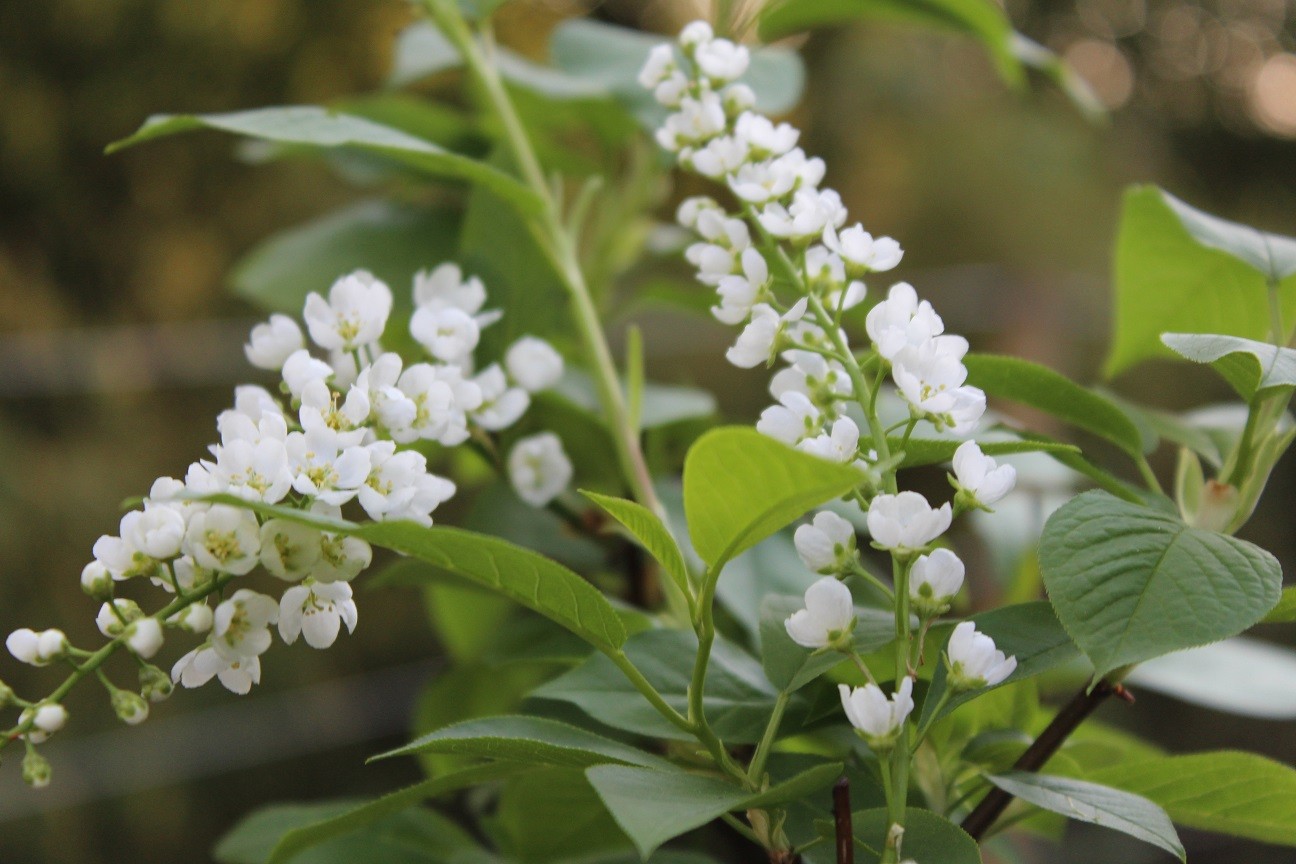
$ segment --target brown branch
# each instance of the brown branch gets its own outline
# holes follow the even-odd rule
[[[1124,688],[1102,680],[1090,690],[1083,688],[1064,706],[1013,766],[1014,771],[1036,772],[1040,769],[1084,720],[1113,694],[1126,698]],[[995,786],[963,820],[961,827],[973,838],[979,840],[995,822],[1012,801],[1013,795]]]
[[[836,852],[836,864],[854,864],[854,843],[850,799],[849,779],[843,775],[833,786],[833,794]]]

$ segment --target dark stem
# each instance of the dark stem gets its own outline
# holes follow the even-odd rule
[[[1102,680],[1090,690],[1083,688],[1061,709],[1046,728],[1016,762],[1012,768],[1016,771],[1034,772],[1040,769],[1084,720],[1105,701],[1123,688]],[[978,841],[995,822],[1011,802],[1014,796],[995,786],[964,819],[961,828]]]
[[[833,794],[836,852],[836,864],[854,864],[854,843],[850,799],[849,779],[843,775],[834,785]]]

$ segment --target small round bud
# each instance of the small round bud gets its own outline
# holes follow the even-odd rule
[[[39,634],[38,641],[38,657],[42,663],[48,663],[61,658],[66,654],[69,644],[65,634],[59,629],[48,629]]]
[[[112,692],[111,703],[114,711],[121,720],[129,725],[136,725],[144,721],[149,713],[148,703],[139,694],[129,691],[118,689]]]
[[[22,776],[24,781],[33,788],[44,788],[49,784],[52,772],[49,761],[34,750],[29,750],[23,759],[22,768]]]
[[[169,624],[192,633],[199,634],[204,633],[211,629],[213,622],[213,614],[211,608],[204,603],[194,603],[171,616],[168,620]]]
[[[12,632],[7,638],[6,646],[13,657],[21,662],[33,665],[44,665],[39,659],[39,634],[29,628],[22,628]]]
[[[19,718],[19,727],[27,726],[26,738],[33,743],[42,743],[65,725],[67,717],[66,709],[56,703],[46,703],[24,709]]]
[[[142,696],[150,702],[161,702],[168,698],[173,690],[173,683],[168,675],[161,669],[150,664],[144,664],[139,671],[140,692]]]
[[[127,645],[132,652],[143,659],[148,659],[155,655],[164,642],[161,624],[156,618],[148,617],[134,622],[126,631],[126,639]]]
[[[102,562],[95,560],[85,566],[81,574],[81,586],[84,592],[93,598],[105,600],[111,597],[113,593],[113,580],[110,572]]]
[[[115,638],[122,633],[126,625],[139,619],[143,616],[143,612],[135,601],[127,599],[116,599],[103,603],[96,617],[96,624],[101,633],[108,638]]]

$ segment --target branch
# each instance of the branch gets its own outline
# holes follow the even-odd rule
[[[850,800],[849,779],[844,775],[835,784],[833,788],[834,819],[836,850],[836,864],[854,864],[854,841]]]

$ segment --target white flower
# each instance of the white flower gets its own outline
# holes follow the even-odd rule
[[[706,91],[695,97],[687,96],[680,99],[678,110],[667,118],[662,127],[658,129],[655,136],[659,144],[668,150],[677,151],[685,147],[705,142],[725,131],[727,119],[722,99],[716,92]]]
[[[240,497],[272,504],[281,501],[292,488],[293,477],[284,440],[265,438],[254,443],[247,440],[234,440],[216,449],[217,462],[210,468],[211,478],[220,485],[221,490]]]
[[[367,542],[359,538],[347,535],[324,533],[321,538],[321,557],[311,575],[318,583],[348,582],[369,566],[372,560],[372,548]]]
[[[204,512],[194,514],[189,523],[185,541],[186,551],[198,566],[210,570],[241,575],[248,573],[258,563],[260,550],[260,532],[256,516],[250,511],[225,505],[216,505]]]
[[[894,359],[904,348],[922,345],[944,331],[943,321],[928,301],[919,302],[915,291],[910,284],[902,282],[891,287],[887,299],[878,303],[868,314],[866,320],[866,330],[881,356],[889,360]]]
[[[279,605],[273,598],[247,589],[240,589],[229,598],[218,605],[214,613],[211,647],[224,659],[230,662],[258,656],[268,649],[271,643],[271,635],[267,626],[278,621]]]
[[[485,287],[478,277],[464,278],[458,265],[448,262],[440,265],[431,271],[419,271],[414,278],[413,298],[416,308],[437,311],[449,308],[457,309],[471,316],[480,329],[499,319],[501,312],[480,312],[487,299]]]
[[[743,275],[727,275],[720,278],[717,289],[720,303],[710,309],[717,320],[729,325],[737,325],[747,319],[769,280],[768,265],[763,255],[755,248],[748,248],[742,253],[741,260]]]
[[[676,211],[676,220],[682,227],[692,230],[696,229],[700,217],[703,212],[718,213],[718,218],[724,219],[726,215],[725,211],[711,198],[706,196],[693,196],[682,201]]]
[[[520,387],[510,387],[504,372],[498,364],[491,364],[472,379],[482,392],[482,404],[472,415],[474,421],[487,430],[498,431],[505,429],[517,422],[530,406],[530,395]]]
[[[279,371],[290,355],[304,347],[304,339],[300,328],[291,317],[281,314],[273,314],[268,321],[254,326],[251,331],[249,341],[244,346],[245,355],[252,365],[264,369]]]
[[[321,380],[308,382],[300,394],[301,406],[298,414],[302,429],[309,431],[317,427],[324,427],[339,433],[349,433],[340,436],[339,440],[343,447],[360,443],[366,434],[361,428],[370,415],[371,407],[368,386],[350,386],[344,401]],[[283,440],[288,440],[285,433]]]
[[[794,192],[792,203],[785,207],[780,204],[768,204],[757,217],[760,223],[772,236],[802,241],[821,235],[827,227],[840,225],[846,218],[846,211],[837,192],[829,189],[819,190],[803,187]]]
[[[733,136],[721,136],[711,140],[701,148],[692,151],[685,160],[697,174],[713,179],[720,179],[732,173],[749,160],[749,149],[745,141]]]
[[[950,665],[950,685],[956,690],[967,690],[995,686],[1009,677],[1017,667],[1016,657],[1006,657],[1004,653],[996,648],[994,640],[986,634],[978,632],[972,621],[964,621],[956,626],[948,641],[946,648]]]
[[[792,365],[781,370],[773,376],[769,389],[772,396],[781,400],[784,394],[791,392],[802,394],[817,408],[830,418],[835,418],[839,410],[839,396],[848,396],[851,392],[851,382],[845,368],[836,361],[830,361],[817,354],[804,351],[796,351],[784,356],[791,359]]]
[[[330,288],[328,300],[313,291],[307,298],[303,313],[312,340],[323,349],[351,351],[376,341],[381,337],[392,307],[392,293],[386,285],[365,271],[357,271],[338,279]]]
[[[825,460],[843,463],[854,462],[858,454],[859,430],[855,422],[848,417],[841,417],[834,422],[830,433],[826,432],[814,437],[803,440],[796,445],[798,450]]]
[[[803,297],[787,312],[781,316],[768,304],[761,303],[753,307],[751,319],[734,344],[726,353],[726,358],[733,364],[741,368],[752,368],[770,361],[777,347],[778,338],[788,324],[799,321],[806,311],[808,299]]]
[[[644,89],[653,89],[676,70],[677,66],[673,46],[663,43],[655,46],[650,52],[638,75],[638,82]]]
[[[688,247],[685,252],[685,259],[699,269],[695,277],[704,284],[717,285],[724,276],[731,275],[735,269],[735,251],[719,244],[707,243],[698,243]]]
[[[809,159],[801,148],[795,148],[773,159],[748,164],[739,168],[728,181],[730,188],[739,199],[754,204],[763,204],[770,201],[784,198],[798,189],[812,189],[820,183],[826,170],[824,161],[816,157]]]
[[[817,436],[822,428],[823,421],[819,410],[804,393],[794,390],[789,390],[778,396],[780,404],[764,409],[755,427],[759,432],[794,447],[804,439]]]
[[[126,625],[142,617],[143,613],[138,604],[132,600],[119,598],[103,603],[96,617],[96,626],[105,637],[114,638],[120,634]]]
[[[249,657],[232,660],[226,659],[209,646],[204,646],[188,652],[172,668],[172,680],[188,688],[200,687],[216,676],[229,691],[245,696],[250,690],[252,685],[260,682],[261,672],[259,657]]]
[[[785,622],[785,629],[794,642],[806,648],[817,649],[828,648],[840,643],[849,644],[855,621],[855,615],[851,593],[848,588],[834,577],[829,576],[817,581],[808,588],[804,596],[805,608],[794,612]]]
[[[24,663],[39,666],[46,664],[39,659],[39,634],[29,628],[21,628],[10,633],[6,640],[6,648],[14,658]]]
[[[928,618],[948,610],[950,603],[962,586],[965,575],[965,566],[956,554],[949,550],[940,548],[926,555],[919,556],[913,563],[909,578],[909,595],[915,610],[922,618]]]
[[[464,378],[460,368],[451,366],[435,366],[421,362],[406,369],[399,378],[398,387],[413,403],[416,409],[414,419],[405,430],[391,429],[393,439],[400,443],[408,443],[419,438],[435,440],[446,446],[454,446],[464,442],[469,436],[466,413],[480,408],[483,394],[476,384]]]
[[[472,316],[456,307],[436,308],[432,306],[422,306],[415,311],[410,322],[410,334],[434,357],[444,362],[459,363],[468,359],[478,344],[480,337],[480,329]]]
[[[897,241],[889,237],[875,238],[863,229],[862,225],[857,224],[843,230],[839,234],[831,225],[825,228],[823,234],[824,245],[842,257],[847,264],[852,265],[856,273],[888,271],[898,265],[904,254]]]
[[[132,511],[124,516],[120,524],[121,535],[124,540],[153,559],[168,559],[178,555],[185,530],[185,519],[177,509],[164,505],[146,505],[145,511]]]
[[[102,535],[97,539],[92,548],[92,554],[109,572],[114,580],[120,581],[141,575],[153,569],[154,561],[121,537]]]
[[[294,586],[287,589],[281,599],[278,626],[281,638],[290,645],[302,634],[310,647],[321,649],[331,646],[338,636],[341,623],[345,623],[349,632],[354,632],[357,621],[357,609],[352,597],[352,589],[345,581]]]
[[[876,496],[870,504],[867,517],[869,531],[875,543],[882,548],[899,551],[920,550],[929,544],[946,530],[951,523],[952,513],[948,502],[934,510],[921,494],[911,491],[903,491],[895,495],[884,494]]]
[[[425,456],[415,451],[396,452],[393,442],[380,441],[369,445],[371,457],[371,472],[359,491],[358,500],[369,516],[375,520],[392,519],[409,519],[425,525],[431,525],[431,511],[454,495],[456,488],[451,481],[428,473]]]
[[[533,393],[552,387],[561,379],[564,369],[563,357],[547,341],[531,336],[524,336],[511,345],[505,355],[505,367],[512,380],[525,390]]]
[[[573,467],[557,434],[544,432],[521,439],[513,446],[507,462],[510,481],[519,497],[527,503],[535,507],[544,507],[567,487],[573,475]]]
[[[746,112],[739,117],[735,124],[735,136],[744,143],[761,158],[784,155],[796,146],[800,133],[796,128],[787,123],[774,124],[768,117],[752,112]]]
[[[194,603],[176,613],[168,618],[168,623],[195,634],[204,633],[211,629],[214,617],[210,607],[203,603]]]
[[[129,649],[140,658],[147,659],[153,657],[162,646],[164,639],[161,624],[156,618],[146,617],[135,622],[126,629],[126,643]]]
[[[340,505],[352,499],[370,471],[369,453],[363,446],[356,444],[344,447],[344,437],[328,427],[314,427],[302,433],[290,433],[285,446],[289,466],[293,476],[292,487],[299,493],[333,505]]]
[[[913,678],[905,676],[890,700],[877,685],[871,684],[852,689],[846,685],[839,685],[839,692],[844,710],[851,725],[856,728],[869,746],[876,751],[887,751],[896,744],[906,720],[914,708],[912,697]]]
[[[315,380],[325,380],[334,375],[334,368],[327,363],[311,356],[308,350],[303,348],[289,356],[282,367],[283,380],[293,398],[299,398],[302,391],[307,384]]]
[[[260,559],[265,569],[278,578],[292,582],[299,581],[311,573],[321,556],[321,532],[311,527],[281,519],[269,519],[260,528]]]
[[[799,526],[794,535],[794,545],[799,556],[809,569],[821,574],[836,574],[847,570],[855,559],[856,551],[856,539],[854,526],[847,520],[833,512],[824,510],[818,513],[811,523]]]
[[[978,506],[984,506],[996,503],[1011,491],[1016,479],[1016,469],[1008,464],[998,465],[992,457],[984,455],[976,441],[968,440],[959,446],[953,457],[953,466],[958,485],[964,491],[970,494]]]
[[[963,337],[944,335],[931,338],[920,345],[905,347],[893,360],[892,376],[902,396],[909,402],[914,413],[933,422],[939,430],[949,429],[959,434],[973,426],[984,412],[984,395],[978,388],[963,386],[968,373],[961,360],[967,351],[967,341]]]
[[[702,20],[696,20],[686,25],[682,30],[678,38],[680,44],[686,48],[691,48],[710,41],[715,37],[710,24]]]
[[[49,736],[62,729],[66,723],[68,715],[67,711],[61,704],[46,702],[24,710],[19,717],[19,725],[31,724],[26,736],[31,743],[36,744],[42,743],[47,740]]]
[[[693,58],[702,73],[717,85],[727,83],[741,77],[747,70],[750,60],[750,51],[744,46],[737,45],[728,39],[714,39],[698,43],[693,54]]]

